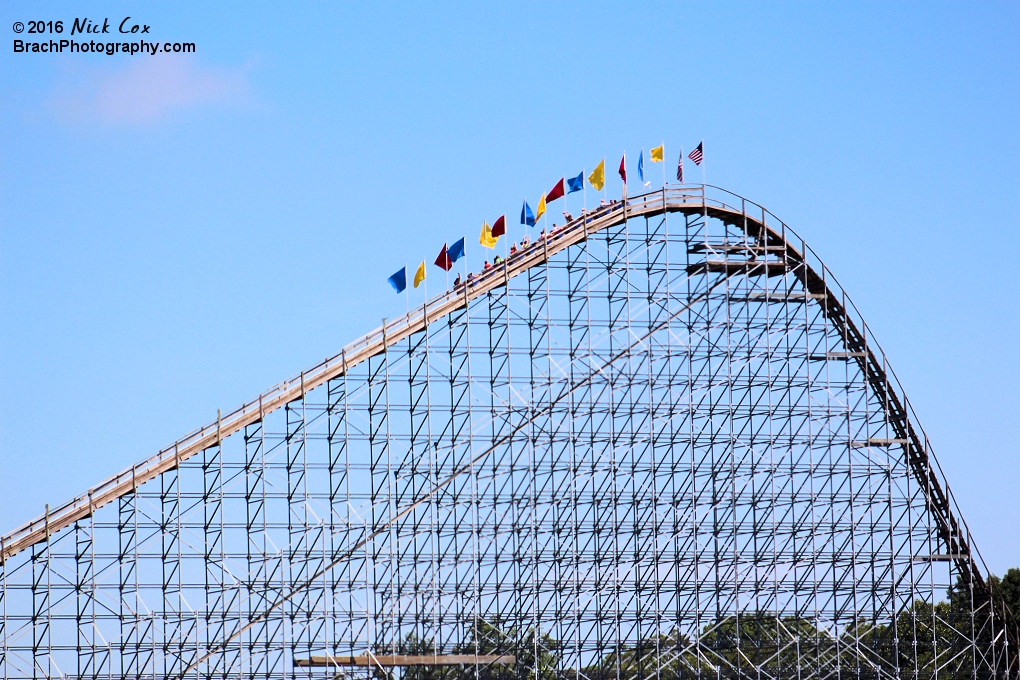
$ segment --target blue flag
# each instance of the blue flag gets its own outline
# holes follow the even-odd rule
[[[568,190],[567,194],[582,190],[584,185],[583,171],[576,177],[567,179]]]
[[[406,287],[406,267],[402,267],[401,269],[388,278],[390,285],[399,293],[404,291]]]
[[[522,208],[521,219],[521,223],[530,226],[535,226],[536,222],[534,215],[530,207],[525,200],[524,204]]]
[[[451,264],[455,262],[465,255],[465,240],[462,236],[462,238],[447,248],[447,255]]]
[[[639,161],[638,166],[639,178],[642,183],[644,183],[643,168],[643,148],[639,155]]]

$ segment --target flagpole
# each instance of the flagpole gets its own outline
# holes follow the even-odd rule
[[[663,171],[662,169],[663,179],[663,187],[667,186],[666,185],[665,159],[666,157],[664,145],[664,139],[661,143],[662,153],[662,163]]]
[[[406,285],[406,277],[407,265],[405,261],[405,291],[404,289],[405,295],[405,314],[409,316],[409,286]]]
[[[703,188],[706,183],[706,163],[704,159],[705,158],[704,153],[703,141],[702,139],[700,145],[702,152],[702,158],[701,167],[703,179]]]
[[[548,214],[549,210],[548,205],[548,201],[546,204],[546,210],[543,214],[545,228],[543,229],[546,233],[548,239],[549,228],[548,227],[549,224],[548,219]],[[545,198],[545,194],[543,193],[542,197]]]
[[[528,232],[529,224],[527,223],[527,219],[526,210],[525,213],[525,217],[523,227],[524,225],[525,232],[524,236],[526,237],[529,235]],[[525,206],[527,206],[527,202],[525,197],[524,202]]]
[[[626,203],[627,193],[628,187],[626,179],[620,178],[623,179],[622,194],[623,207],[624,213],[624,218],[626,215]],[[624,168],[626,171],[625,155],[625,151],[622,160]],[[626,218],[625,223],[626,225]]]
[[[581,177],[582,185],[582,194],[583,208],[582,223],[585,228],[585,233],[587,233],[587,227],[586,229],[587,219],[586,188],[587,183],[586,178],[586,169],[582,169]]]

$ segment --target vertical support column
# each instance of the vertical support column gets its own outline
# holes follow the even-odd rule
[[[551,404],[551,360],[549,350],[550,331],[548,321],[550,300],[548,293],[549,276],[547,259],[544,264],[532,266],[527,272],[527,309],[523,310],[527,325],[528,378],[526,411],[527,425],[522,432],[526,437],[522,458],[527,466],[522,485],[516,488],[518,512],[516,531],[518,538],[516,558],[520,565],[517,586],[519,592],[516,610],[520,629],[536,631],[534,638],[526,643],[537,653],[537,631],[542,628],[543,557],[544,550],[541,524],[544,518],[538,502],[540,483],[539,476],[545,473],[543,467],[549,465],[552,416],[549,411]],[[546,249],[548,244],[547,238],[542,238],[534,247]],[[523,669],[537,675],[537,668]],[[538,654],[533,654],[534,664],[540,658]]]
[[[51,678],[53,674],[52,661],[50,650],[52,642],[50,620],[51,589],[50,576],[50,544],[48,539],[43,542],[34,544],[31,549],[32,578],[31,589],[32,612],[31,616],[32,632],[32,640],[33,678]],[[49,511],[47,506],[47,517]]]
[[[473,615],[465,610],[463,594],[459,592],[461,574],[457,567],[460,551],[466,547],[462,531],[469,522],[468,515],[471,511],[467,504],[447,502],[435,506],[436,557],[433,576],[438,614],[434,620],[436,627],[436,645],[445,653],[463,639],[473,624]],[[436,480],[443,480],[467,461],[471,455],[469,345],[469,306],[448,315],[447,319],[449,375],[449,416],[436,443]],[[446,499],[458,499],[473,483],[469,475],[461,475],[446,488]]]
[[[168,676],[175,676],[184,670],[182,655],[186,637],[184,633],[184,599],[182,591],[180,532],[180,497],[181,469],[179,459],[177,467],[160,475],[160,501],[162,526],[160,531],[162,579],[162,601],[157,608],[153,602],[153,615],[162,619],[154,628],[159,638],[153,638],[153,648],[159,647],[162,659],[150,657],[154,674],[162,664],[162,672]]]
[[[108,669],[109,657],[105,642],[97,637],[96,600],[96,592],[99,586],[96,581],[95,558],[95,525],[94,514],[90,513],[87,518],[74,524],[75,547],[75,560],[76,624],[77,642],[76,646],[78,678],[97,678]],[[89,502],[91,507],[91,496]]]
[[[435,480],[432,474],[432,449],[429,382],[429,329],[427,328],[407,338],[407,356],[410,441],[406,457],[399,462],[401,483],[397,490],[396,506],[401,509],[416,501],[434,485]],[[429,565],[418,559],[418,555],[428,552],[432,539],[429,523],[429,505],[417,509],[398,523],[397,534],[401,536],[398,555],[399,575],[396,585],[397,593],[397,628],[402,632],[410,628],[420,641],[435,639],[430,624],[433,603],[428,600],[431,593],[429,586],[433,575]],[[435,649],[399,649],[398,653],[431,653]]]
[[[664,329],[665,365],[665,383],[660,402],[663,411],[664,428],[657,420],[655,428],[660,438],[659,444],[666,477],[659,492],[663,503],[668,503],[669,509],[665,512],[663,526],[668,528],[670,538],[669,549],[663,551],[671,565],[662,572],[666,575],[663,612],[678,629],[686,628],[684,600],[690,593],[683,590],[685,578],[690,571],[691,552],[682,530],[688,513],[684,503],[690,479],[685,463],[685,424],[690,415],[688,404],[690,400],[688,354],[682,340],[684,322],[675,318],[676,310],[689,303],[685,293],[686,287],[681,278],[689,259],[686,235],[682,227],[675,236],[669,232],[668,211],[664,216],[665,260],[664,305],[668,320]],[[668,664],[680,664],[681,637],[677,632],[663,642],[668,647],[660,667]],[[664,189],[663,201],[668,210],[666,193]]]
[[[709,618],[702,612],[701,519],[701,486],[699,482],[702,467],[700,434],[710,426],[699,406],[705,391],[706,351],[702,323],[709,313],[711,303],[707,300],[691,307],[678,325],[689,339],[681,366],[685,368],[683,390],[687,397],[687,410],[684,435],[687,460],[682,461],[686,474],[684,499],[687,506],[681,529],[687,536],[686,544],[679,547],[681,552],[690,556],[689,575],[685,581],[686,590],[683,594],[683,612],[690,615],[683,623],[684,628],[694,630],[699,648],[704,642],[699,633]],[[694,216],[685,213],[685,242],[689,245],[700,241],[699,245],[704,246],[708,244],[707,222],[701,214]],[[708,285],[707,276],[688,276],[686,280],[686,300],[692,300]],[[697,675],[704,674],[709,667],[704,663],[707,658],[702,650],[698,648],[695,658]],[[687,265],[690,266],[692,249],[688,246]]]
[[[266,510],[267,493],[265,447],[265,421],[261,420],[246,427],[244,432],[245,452],[245,489],[248,577],[250,588],[245,618],[249,620],[262,614],[272,603],[273,576],[275,560],[271,563]],[[275,640],[271,636],[271,631],[275,629],[268,618],[263,618],[248,630],[241,639],[245,643],[242,653],[247,652],[247,664],[242,663],[242,669],[248,678],[270,678],[272,674],[271,656]]]
[[[84,521],[76,522],[73,529],[75,540],[75,560],[76,640],[77,668],[79,677],[95,677],[94,618],[94,603],[92,599],[93,560],[91,516]]]
[[[307,471],[307,396],[304,390],[304,377],[302,373],[301,398],[285,406],[287,427],[286,438],[287,518],[288,537],[287,558],[287,582],[284,586],[285,591],[305,582],[310,574],[308,569],[313,545],[308,504]],[[308,635],[310,619],[308,588],[298,588],[289,599],[286,607],[289,617],[291,658],[308,657],[312,650]],[[281,659],[283,673],[292,678],[296,677],[295,667],[285,659]]]
[[[605,651],[598,639],[593,650],[583,650],[587,636],[582,629],[582,584],[585,578],[584,570],[590,568],[590,558],[583,557],[596,521],[595,508],[584,492],[594,476],[589,468],[591,460],[591,381],[588,377],[592,366],[591,345],[591,320],[588,240],[566,250],[566,267],[568,338],[567,377],[570,391],[565,402],[569,456],[569,467],[567,511],[571,539],[569,567],[571,574],[565,612],[561,612],[561,619],[569,622],[569,626],[561,626],[561,638],[568,649],[563,662],[565,667],[581,667],[584,662],[583,651],[593,651],[595,658],[603,658]]]
[[[9,575],[6,559],[4,555],[5,543],[2,537],[0,537],[0,680],[8,680],[8,657],[9,649],[7,625],[8,612],[7,609],[7,583]]]
[[[388,361],[389,349],[368,359],[368,436],[371,483],[371,522],[372,530],[384,523],[393,515],[392,479],[390,462]],[[368,547],[371,592],[367,594],[372,619],[369,624],[369,636],[370,648],[373,653],[392,653],[389,646],[395,643],[390,608],[392,604],[390,592],[392,585],[392,564],[389,558],[394,532],[392,527],[373,540]]]
[[[663,200],[663,217],[645,217],[644,224],[643,247],[646,254],[643,276],[645,287],[643,304],[647,304],[647,314],[643,330],[648,335],[644,395],[637,406],[641,411],[638,436],[645,441],[642,466],[648,470],[646,484],[639,481],[641,496],[635,517],[633,530],[635,534],[634,559],[644,561],[637,578],[637,595],[642,612],[638,616],[638,640],[654,636],[654,649],[644,650],[651,658],[641,659],[643,674],[660,674],[663,670],[664,642],[658,633],[675,627],[675,620],[665,612],[665,601],[676,593],[668,584],[669,575],[675,564],[664,548],[648,552],[643,546],[658,541],[669,521],[670,513],[675,506],[671,495],[661,493],[663,488],[668,489],[672,473],[662,474],[663,469],[670,470],[672,415],[672,403],[668,389],[671,380],[669,360],[671,343],[670,334],[664,330],[652,331],[669,319],[670,310],[667,217]]]
[[[351,498],[348,446],[349,431],[348,410],[348,377],[345,359],[344,375],[327,382],[327,406],[329,501],[329,537],[325,544],[329,552],[328,558],[331,564],[338,559],[341,552],[353,544],[353,534],[350,528],[351,512],[348,504]],[[336,654],[354,654],[354,648],[340,648],[346,642],[353,646],[356,626],[351,616],[354,608],[353,585],[356,577],[355,560],[348,559],[341,562],[324,577],[325,599],[323,629],[319,634],[328,646],[337,646]]]
[[[487,491],[479,490],[479,501],[486,504],[479,521],[488,529],[492,540],[483,550],[488,553],[485,562],[479,561],[480,579],[491,585],[491,606],[498,612],[505,611],[518,597],[513,579],[515,567],[513,561],[514,540],[511,528],[513,498],[506,495],[504,486],[512,479],[515,456],[513,441],[509,441],[490,455],[484,463],[485,474],[478,476],[489,478]],[[491,432],[488,447],[506,438],[513,429],[513,421],[518,397],[511,388],[511,344],[510,303],[514,294],[509,280],[505,285],[490,291],[487,296],[489,377],[488,395]],[[471,638],[477,643],[482,642],[473,629]],[[479,653],[492,653],[483,648],[470,650]]]
[[[139,590],[139,559],[137,538],[138,532],[138,491],[136,485],[134,491],[118,499],[118,511],[119,617],[120,621],[119,664],[119,675],[128,678],[140,677],[146,664],[142,649],[143,643],[149,639],[152,622],[152,614],[145,612]]]
[[[599,499],[603,513],[600,525],[603,532],[601,550],[608,562],[602,570],[605,581],[602,615],[609,629],[602,633],[617,641],[626,640],[625,623],[622,616],[623,594],[619,559],[626,548],[627,537],[622,534],[622,517],[633,509],[620,504],[623,497],[621,486],[627,482],[620,474],[627,449],[627,433],[630,417],[630,356],[617,360],[605,373],[605,384],[599,406],[602,416],[598,436],[605,449],[600,455],[607,464],[608,471]],[[607,328],[604,345],[598,348],[600,355],[596,362],[603,365],[632,342],[629,336],[629,297],[628,226],[626,222],[622,226],[609,228],[601,232],[605,243],[606,317],[603,321]]]
[[[203,516],[203,544],[205,601],[204,612],[205,647],[209,648],[222,643],[227,633],[226,623],[230,609],[228,605],[224,579],[226,574],[225,563],[223,501],[223,457],[220,418],[218,413],[217,426],[217,443],[202,452],[202,465],[203,487],[202,494]],[[229,669],[236,666],[238,650],[232,643],[227,649],[209,659],[204,665],[203,672],[205,678],[226,677]]]

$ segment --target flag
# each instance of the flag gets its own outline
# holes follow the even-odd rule
[[[546,195],[546,201],[551,202],[565,196],[565,181],[562,177]]]
[[[447,255],[451,265],[465,255],[465,238],[463,237],[447,249]]]
[[[644,183],[643,166],[643,148],[639,154],[638,173],[639,171],[639,180],[645,185],[650,184],[645,182]]]
[[[703,142],[701,142],[695,150],[690,153],[688,157],[698,165],[700,165],[703,159]]]
[[[677,171],[676,175],[678,182],[682,183],[684,182],[683,161],[683,157],[684,159],[682,148],[678,162]]]
[[[399,293],[404,291],[406,287],[406,267],[403,267],[387,279],[388,281],[395,291]]]
[[[601,191],[604,185],[605,178],[604,173],[604,166],[605,162],[604,157],[588,177],[588,181],[597,191]]]
[[[425,280],[426,276],[426,264],[423,260],[417,269],[414,277],[413,284],[414,288],[416,288]]]
[[[442,249],[434,264],[445,271],[449,271],[452,267],[452,261],[451,261],[448,253],[446,244],[445,243]]]
[[[532,213],[532,212],[525,199],[522,209],[521,218],[521,224],[529,226],[534,226],[536,222],[536,219]]]
[[[506,224],[505,215],[503,215],[495,221],[492,226],[491,231],[492,236],[496,238],[500,237],[506,233]]]
[[[494,236],[488,223],[483,223],[483,225],[479,241],[482,246],[488,249],[493,249],[496,245],[498,241],[498,237]]]
[[[664,144],[650,150],[650,158],[651,162],[664,162]]]
[[[627,183],[626,168],[626,158],[625,153],[621,159],[620,167],[618,171],[625,185]]]
[[[547,196],[543,195],[536,209],[535,218],[536,223],[543,215],[546,211],[546,197]]]
[[[583,180],[584,182],[583,171],[576,177],[567,179],[568,193],[572,193],[583,189]]]

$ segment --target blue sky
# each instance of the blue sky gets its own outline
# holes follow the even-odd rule
[[[764,204],[801,234],[835,272],[882,343],[920,416],[981,550],[994,572],[1020,565],[1020,421],[1018,407],[1020,280],[1013,244],[1020,212],[1020,51],[1015,47],[1018,3],[688,3],[316,4],[64,2],[57,6],[9,0],[0,5],[0,30],[8,34],[0,59],[0,521],[2,533],[71,496],[320,359],[405,308],[385,280],[401,264],[433,259],[444,242],[476,234],[482,220],[519,210],[521,196],[536,197],[559,177],[664,141],[672,164],[678,148],[706,140],[707,179]],[[130,13],[158,40],[196,42],[197,54],[188,57],[13,54],[14,21],[109,17],[114,25]],[[482,254],[468,246],[474,266]]]

